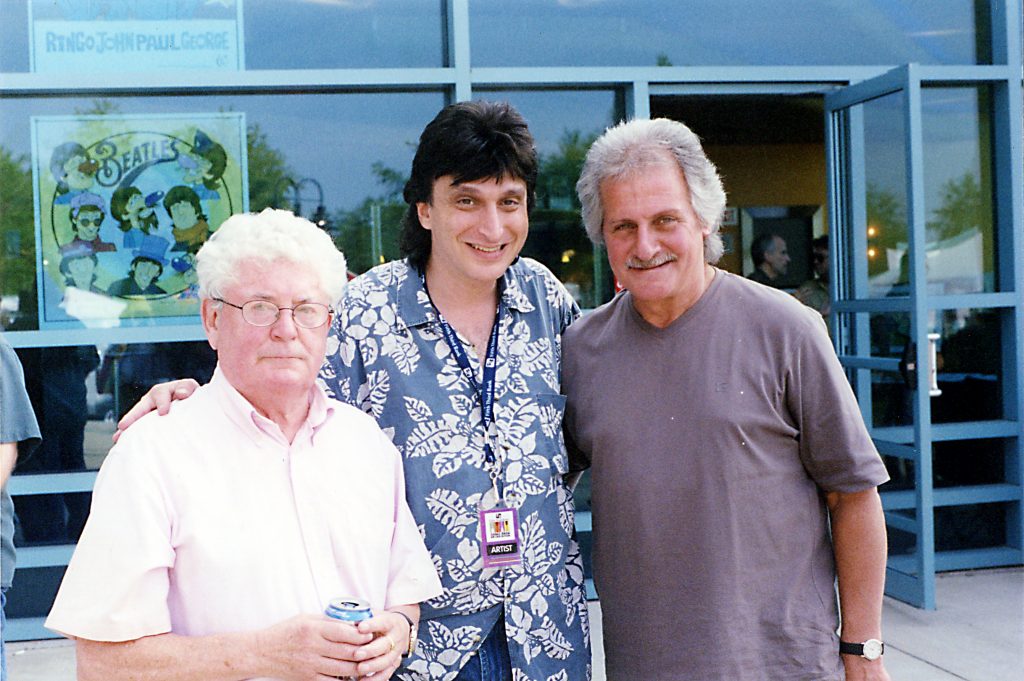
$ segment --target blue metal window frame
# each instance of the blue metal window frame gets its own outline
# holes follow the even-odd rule
[[[267,70],[236,72],[121,74],[113,86],[103,74],[46,74],[0,73],[0,97],[88,96],[259,93],[315,93],[441,91],[449,102],[471,100],[474,88],[567,89],[598,87],[619,89],[623,94],[627,117],[650,117],[650,96],[666,94],[824,93],[886,73],[894,66],[739,67],[577,67],[473,68],[470,62],[469,0],[447,0],[445,8],[445,64],[439,68]],[[995,143],[1011,150],[998,158],[994,175],[1002,180],[995,207],[1008,228],[1001,231],[999,269],[1013,280],[1006,293],[944,301],[945,305],[999,306],[1013,309],[1010,333],[1017,349],[1004,372],[1007,384],[1024,385],[1021,348],[1024,343],[1024,277],[1021,238],[1006,235],[1024,232],[1021,192],[1024,181],[1021,147],[1021,41],[1019,19],[1022,13],[1021,0],[992,0],[993,65],[917,67],[920,79],[941,82],[989,81],[996,84],[996,113],[1007,122],[996,129]],[[1007,421],[952,431],[937,426],[932,429],[932,439],[990,436],[1018,438],[1018,454],[1008,473],[1018,491],[1024,483],[1019,444],[1023,439],[1024,400],[1014,391]],[[9,485],[13,495],[90,491],[96,472],[16,476]],[[5,335],[14,347],[38,347],[77,344],[102,344],[113,339],[112,333],[85,330],[53,332],[33,331],[10,332]],[[19,550],[19,567],[65,566],[74,546],[26,547]],[[198,340],[198,327],[164,327],[157,339],[148,328],[116,330],[118,342]],[[9,620],[3,636],[11,640],[54,637],[42,627],[42,619]],[[1018,551],[1024,544],[1024,521],[1018,507],[1012,540]],[[590,532],[590,513],[577,513],[577,529]],[[934,496],[941,504],[947,500],[941,491]],[[922,319],[925,308],[915,311]],[[853,367],[858,360],[847,358]]]

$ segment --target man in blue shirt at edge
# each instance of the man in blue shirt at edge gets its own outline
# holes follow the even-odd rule
[[[321,377],[329,393],[372,414],[403,454],[409,502],[443,582],[443,595],[423,604],[418,646],[395,675],[404,680],[509,681],[513,678],[574,681],[591,678],[589,631],[582,562],[574,535],[571,491],[563,479],[569,468],[560,428],[565,399],[560,396],[561,333],[580,313],[570,295],[544,266],[518,255],[526,240],[537,175],[537,153],[525,121],[510,105],[476,101],[447,106],[423,131],[404,193],[407,206],[400,246],[405,259],[376,267],[349,284],[333,331]],[[485,511],[504,508],[516,510],[519,565],[484,568],[480,523]],[[120,424],[123,429],[142,413],[191,392],[193,381],[157,385]]]
[[[19,359],[6,339],[0,334],[0,526],[0,567],[2,574],[0,585],[0,631],[5,627],[5,615],[6,593],[12,584],[15,568],[14,523],[14,506],[7,489],[7,483],[20,456],[23,460],[29,456],[40,442],[40,430],[27,393],[22,369]],[[0,642],[0,681],[7,681],[5,653],[2,640]]]

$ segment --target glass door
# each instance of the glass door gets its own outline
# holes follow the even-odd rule
[[[838,353],[855,389],[862,412],[892,479],[881,489],[890,543],[886,593],[919,607],[935,608],[935,571],[1021,564],[1021,424],[1019,416],[1020,294],[1017,286],[1020,238],[1011,227],[1017,206],[1013,187],[997,183],[995,169],[1009,149],[1000,144],[1014,129],[1012,121],[995,118],[993,100],[1001,96],[999,85],[968,79],[930,83],[918,66],[908,65],[827,95],[825,105],[833,295],[833,329]]]

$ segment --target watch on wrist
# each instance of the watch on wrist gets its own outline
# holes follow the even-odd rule
[[[404,618],[409,623],[409,642],[408,649],[400,655],[403,658],[408,658],[414,653],[417,640],[417,628],[409,616],[402,612],[395,610],[394,612]]]
[[[861,643],[853,643],[840,641],[839,653],[860,656],[870,661],[878,660],[884,653],[884,643],[877,639],[869,639]]]

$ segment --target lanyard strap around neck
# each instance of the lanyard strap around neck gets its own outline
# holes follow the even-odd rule
[[[484,360],[482,382],[478,382],[464,347],[458,337],[456,332],[447,321],[431,299],[443,336],[459,367],[479,397],[481,405],[481,413],[485,437],[485,459],[494,470],[496,462],[494,448],[491,441],[491,428],[493,421],[498,343],[499,335],[501,306],[499,300]],[[425,276],[421,279],[429,297]]]

